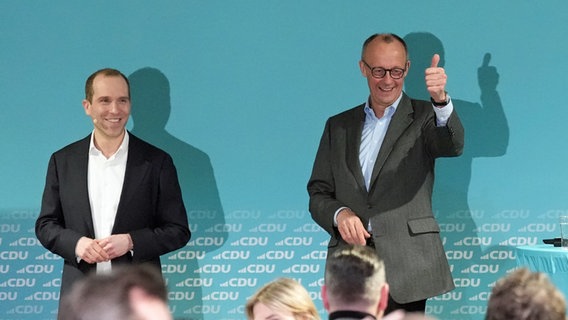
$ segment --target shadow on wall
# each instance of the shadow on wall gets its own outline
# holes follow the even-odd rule
[[[173,272],[166,270],[170,289],[178,283],[192,277],[195,279],[200,278],[198,260],[204,253],[218,249],[226,242],[228,235],[224,228],[225,218],[216,183],[212,166],[208,155],[200,150],[170,134],[165,128],[169,118],[171,110],[169,81],[159,69],[146,67],[133,72],[129,77],[131,89],[132,107],[131,115],[134,122],[132,133],[166,151],[171,155],[177,170],[184,201],[187,211],[192,236],[188,246],[179,250],[193,252],[190,259],[171,260],[180,264],[172,267]],[[172,305],[174,315],[183,315],[183,319],[203,319],[203,315],[199,312],[192,312],[192,310],[200,310],[203,302],[201,286],[184,287],[184,301],[180,301],[180,305]],[[217,240],[214,245],[197,248],[194,244],[196,239],[212,236],[213,232],[215,237],[224,239],[221,245]],[[166,256],[161,258],[163,267],[168,268],[172,265]]]
[[[468,194],[472,171],[472,163],[475,158],[486,157],[500,157],[506,153],[509,141],[509,128],[497,88],[499,76],[495,67],[490,65],[491,53],[486,53],[484,57],[480,57],[480,66],[477,70],[478,82],[481,92],[480,103],[461,100],[457,97],[452,97],[453,104],[461,119],[465,129],[465,145],[463,154],[459,157],[447,159],[438,159],[436,166],[436,175],[433,204],[439,224],[453,227],[442,231],[446,249],[469,250],[473,251],[470,259],[459,259],[448,256],[450,263],[453,267],[454,278],[463,278],[462,271],[467,270],[471,265],[487,263],[482,256],[484,252],[481,247],[480,241],[471,241],[479,245],[467,246],[464,242],[464,238],[478,239],[477,227],[474,218],[483,218],[484,212],[469,209]],[[412,97],[425,100],[430,100],[424,81],[424,70],[430,66],[432,57],[437,52],[440,56],[439,66],[443,67],[445,63],[444,47],[441,41],[433,34],[421,32],[407,34],[403,39],[407,42],[411,63],[411,67],[405,82],[405,91]],[[449,74],[447,83],[451,84],[452,78]],[[457,291],[469,289],[457,287]],[[504,273],[506,266],[502,266]]]

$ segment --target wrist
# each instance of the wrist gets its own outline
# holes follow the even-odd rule
[[[130,234],[126,234],[126,235],[128,242],[128,249],[129,251],[133,250],[133,242],[131,237]]]
[[[446,91],[445,93],[444,91],[444,99],[440,100],[442,101],[433,100],[435,99],[431,97],[430,100],[432,104],[436,107],[443,107],[449,104],[450,100],[450,98]]]
[[[348,207],[346,207],[342,209],[338,212],[338,217],[343,214],[344,215],[351,215],[351,211],[352,212],[350,208]]]

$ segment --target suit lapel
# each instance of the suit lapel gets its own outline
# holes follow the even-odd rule
[[[374,167],[370,183],[370,189],[372,189],[377,178],[385,163],[399,138],[413,121],[413,107],[410,99],[405,93],[403,96],[391,121],[388,128],[383,142],[377,157],[377,160]]]
[[[138,188],[141,184],[147,174],[149,164],[141,150],[140,140],[133,135],[129,134],[129,139],[128,155],[123,186],[113,229],[115,229],[120,222],[122,214],[128,207],[128,203],[134,199],[137,193]]]
[[[357,108],[349,123],[346,123],[345,129],[346,131],[346,159],[348,166],[358,185],[361,190],[366,190],[364,177],[362,173],[359,157],[359,146],[360,148],[362,130],[365,118],[364,108],[364,104]]]
[[[83,200],[80,206],[79,212],[86,212],[83,216],[84,222],[89,236],[95,238],[93,220],[88,189],[88,172],[89,150],[91,136],[89,135],[81,141],[73,152],[74,153],[68,163],[70,166],[69,172],[73,173],[73,178],[76,184],[74,189],[75,194],[74,197],[79,201]]]

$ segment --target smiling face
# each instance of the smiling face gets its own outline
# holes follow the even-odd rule
[[[90,100],[86,99],[82,101],[86,114],[91,117],[95,128],[95,139],[109,141],[122,141],[125,131],[125,127],[129,117],[131,108],[128,86],[127,82],[120,76],[107,76],[103,74],[99,74],[94,79],[92,85],[92,90],[93,94]]]
[[[378,37],[368,44],[363,54],[362,58],[371,68],[378,67],[386,69],[400,68],[406,70],[403,77],[399,79],[393,79],[388,71],[384,77],[378,79],[373,77],[371,73],[371,69],[362,61],[359,62],[360,69],[364,77],[366,77],[370,92],[370,98],[373,109],[383,110],[392,104],[400,95],[402,91],[404,83],[404,79],[407,75],[410,64],[407,60],[407,54],[403,44],[396,40],[389,42],[385,42],[382,38]]]

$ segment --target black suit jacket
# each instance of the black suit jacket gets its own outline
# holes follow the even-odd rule
[[[112,234],[130,233],[134,246],[133,255],[127,254],[112,260],[113,265],[117,263],[149,263],[161,268],[159,256],[182,247],[189,241],[190,235],[187,218],[175,167],[171,158],[168,154],[130,134],[128,153],[124,182]],[[48,167],[40,214],[36,222],[36,235],[43,246],[64,259],[61,289],[61,294],[65,293],[76,280],[95,269],[95,264],[88,264],[83,261],[78,262],[75,253],[76,244],[81,237],[95,238],[88,192],[88,160],[90,136],[69,145],[51,155]]]
[[[351,208],[361,219],[366,227],[370,222],[377,252],[385,262],[387,281],[390,286],[390,294],[399,304],[421,300],[444,293],[454,288],[452,277],[439,234],[440,229],[433,215],[431,198],[433,190],[435,159],[439,157],[460,155],[463,149],[464,133],[462,125],[455,111],[451,115],[446,126],[437,128],[435,115],[430,102],[413,100],[404,94],[392,119],[377,157],[372,176],[369,191],[366,189],[359,159],[359,149],[365,116],[363,104],[328,119],[320,143],[308,185],[310,211],[314,220],[331,235],[328,255],[345,244],[334,224],[334,213],[342,206]]]

